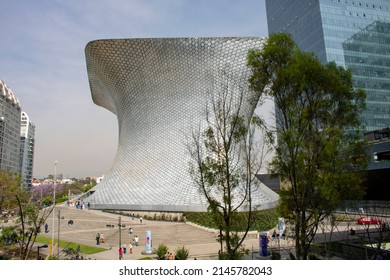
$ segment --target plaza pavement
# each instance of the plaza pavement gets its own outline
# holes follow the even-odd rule
[[[133,254],[124,254],[123,260],[136,260],[148,257],[155,257],[155,255],[146,255],[142,253],[145,251],[145,234],[148,229],[152,232],[152,249],[157,248],[160,244],[164,244],[168,246],[170,252],[174,252],[178,248],[183,246],[189,250],[189,259],[217,259],[217,255],[221,245],[217,241],[219,232],[214,230],[206,229],[190,223],[148,220],[144,218],[141,224],[139,219],[96,210],[79,209],[62,205],[57,205],[55,209],[55,240],[58,236],[58,220],[60,221],[60,240],[64,240],[77,243],[93,246],[97,246],[95,236],[99,233],[104,233],[105,243],[100,244],[99,247],[109,249],[103,252],[84,256],[85,259],[100,260],[117,260],[119,257],[119,234],[118,225],[120,216],[123,227],[121,231],[121,238],[122,244],[126,242],[127,246],[134,236],[139,236],[139,247],[133,246]],[[349,230],[352,226],[358,232],[365,232],[364,226],[360,226],[355,223],[340,223],[337,228],[331,235],[327,228],[321,235],[320,231],[315,238],[315,242],[323,242],[331,240],[342,240],[359,237],[349,235]],[[269,249],[279,249],[282,254],[282,259],[288,258],[290,252],[294,253],[294,241],[291,239],[276,241],[270,241],[268,245]],[[257,259],[259,254],[259,242],[257,238],[257,232],[249,232],[244,242],[246,248],[252,252],[246,257],[249,259]],[[53,214],[47,220],[49,232],[41,234],[51,237]],[[131,227],[133,230],[133,234],[129,235],[127,230]],[[73,220],[73,226],[68,226],[68,220]],[[43,254],[47,253],[49,249],[41,249]],[[59,249],[60,255],[65,256],[62,252],[63,247]],[[52,251],[57,254],[57,249],[55,246]],[[58,219],[58,211],[60,212],[60,219]],[[114,227],[107,226],[112,224]]]
[[[162,243],[168,246],[170,252],[174,252],[178,248],[183,246],[188,249],[190,255],[189,259],[215,259],[220,248],[220,244],[217,241],[218,232],[210,230],[188,223],[178,222],[158,221],[143,219],[142,224],[139,219],[96,210],[78,209],[71,207],[61,205],[55,207],[55,214],[54,225],[55,229],[54,238],[57,239],[58,235],[58,220],[60,221],[60,240],[64,240],[87,245],[96,246],[96,238],[97,233],[104,233],[105,243],[98,245],[109,250],[103,252],[84,256],[85,259],[102,260],[117,260],[119,256],[119,234],[118,225],[119,221],[118,217],[121,217],[121,224],[125,225],[121,231],[121,235],[122,245],[125,241],[128,247],[129,243],[136,234],[139,238],[139,247],[133,246],[133,254],[124,254],[124,260],[135,260],[147,257],[155,257],[155,255],[146,255],[142,253],[145,251],[145,234],[147,230],[151,230],[152,234],[152,247],[156,248]],[[259,244],[256,232],[250,232],[244,242],[247,249],[258,252],[259,248]],[[52,236],[52,228],[53,214],[47,220],[49,232],[41,235]],[[127,230],[131,227],[133,230],[133,234],[129,235]],[[73,226],[68,226],[68,220],[73,220]],[[57,254],[57,247],[54,246],[53,253]],[[59,249],[60,255],[63,255],[62,248]],[[58,219],[58,211],[60,212],[60,219]],[[114,227],[110,227],[106,225],[114,225]]]

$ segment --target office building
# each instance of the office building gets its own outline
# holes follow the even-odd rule
[[[267,18],[269,34],[280,32],[290,33],[301,50],[314,53],[323,63],[334,61],[339,65],[352,70],[354,86],[365,89],[367,94],[366,102],[367,106],[361,117],[364,131],[372,131],[384,128],[390,125],[390,38],[390,2],[381,0],[276,0],[266,0]]]
[[[20,140],[21,109],[19,101],[8,86],[4,82],[0,80],[0,169],[8,170],[10,172],[15,173],[19,172]]]
[[[367,174],[366,189],[367,191],[366,198],[370,200],[390,200],[390,187],[389,183],[390,165],[390,127],[368,132],[365,133],[364,137],[367,142],[367,147],[369,159],[367,170]]]
[[[87,199],[95,209],[110,209],[152,211],[173,211],[177,212],[196,211],[206,211],[208,206],[205,199],[191,178],[189,170],[190,157],[187,145],[187,141],[194,129],[205,130],[207,94],[213,87],[218,88],[221,81],[227,77],[233,81],[238,97],[238,89],[244,93],[244,103],[242,107],[247,117],[252,116],[254,109],[253,103],[247,102],[249,97],[248,80],[250,71],[246,64],[247,51],[251,48],[261,48],[263,39],[254,38],[184,38],[99,40],[90,42],[86,47],[86,61],[93,102],[115,114],[118,119],[119,133],[117,153],[112,166],[106,177],[92,190],[93,194]],[[277,194],[259,183],[252,195],[254,205],[263,208],[273,207],[278,199]]]
[[[25,187],[28,190],[30,190],[32,186],[33,170],[34,153],[35,141],[35,125],[31,122],[29,117],[24,111],[21,114],[20,139],[20,153],[19,170],[21,177],[21,185]]]

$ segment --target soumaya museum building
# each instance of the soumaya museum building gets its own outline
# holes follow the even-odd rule
[[[204,130],[207,93],[214,85],[226,77],[233,79],[245,96],[244,100],[249,98],[248,80],[250,71],[246,64],[248,49],[261,47],[263,39],[254,37],[242,38],[199,38],[125,39],[99,40],[88,43],[85,50],[88,75],[93,102],[117,115],[119,133],[117,153],[108,175],[93,189],[91,194],[87,199],[95,209],[115,209],[122,210],[175,212],[198,211],[207,211],[207,203],[192,180],[189,171],[190,156],[188,151],[187,140],[194,128]],[[279,198],[277,194],[259,182],[252,195],[254,205],[266,208],[275,206]],[[253,114],[255,107],[248,100],[242,106],[248,118]]]

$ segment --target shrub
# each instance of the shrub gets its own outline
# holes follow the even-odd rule
[[[168,247],[164,244],[160,244],[156,250],[155,248],[153,253],[157,255],[157,259],[162,260],[163,260],[168,251]]]
[[[275,208],[273,209],[269,209],[257,211],[253,211],[252,221],[251,225],[250,230],[258,230],[265,231],[271,229],[277,225],[278,220],[278,216]],[[183,220],[189,221],[202,226],[210,228],[219,229],[212,217],[208,212],[186,212],[182,217]],[[240,212],[236,215],[240,218],[236,219],[236,223],[234,224],[232,230],[237,231],[243,231],[246,226],[247,216],[246,218],[247,213],[243,212]]]
[[[187,260],[189,256],[189,250],[183,246],[178,248],[177,248],[175,252],[175,259],[180,260]]]

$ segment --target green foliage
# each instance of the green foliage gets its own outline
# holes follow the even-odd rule
[[[58,197],[60,198],[56,198],[56,204],[64,202],[68,200],[68,197]]]
[[[91,185],[87,185],[84,187],[82,189],[83,192],[87,192],[95,186],[93,185],[89,184]]]
[[[17,203],[16,199],[15,194],[17,194],[20,188],[20,176],[16,173],[12,173],[6,170],[2,169],[0,169],[0,212],[14,209],[17,207]]]
[[[74,182],[76,183],[67,184],[63,185],[60,192],[58,192],[57,196],[60,197],[68,197],[69,193],[72,194],[80,194],[84,192],[83,187],[84,189],[84,185],[83,184],[79,182]]]
[[[9,237],[9,239],[13,239],[13,237],[17,236],[14,227],[3,227],[2,229],[2,233],[0,237],[0,244],[1,246],[5,246],[6,245],[6,241]]]
[[[42,200],[42,205],[51,205],[53,200],[54,199],[50,196],[51,197],[44,197]]]
[[[11,256],[5,255],[0,255],[0,260],[11,260]]]
[[[83,244],[76,243],[63,240],[60,240],[59,244],[61,248],[66,249],[70,249],[74,251],[80,250],[79,251],[80,253],[85,254],[93,254],[101,252],[108,250],[107,249],[100,247],[91,246]],[[35,241],[44,244],[50,244],[51,240],[51,238],[46,236],[40,235],[38,235]],[[55,238],[55,243],[58,242]]]
[[[237,232],[232,232],[231,235],[229,242],[231,247],[233,250],[228,251],[228,250],[221,252],[218,253],[219,260],[241,260],[243,259],[245,255],[249,254],[249,249],[245,249],[245,245],[241,245],[239,244],[241,239]],[[225,239],[225,236],[222,238]]]
[[[251,50],[248,54],[248,64],[252,70],[250,81],[251,88],[260,94],[270,97],[275,101],[276,113],[276,132],[268,127],[268,139],[275,147],[276,154],[269,168],[273,174],[279,177],[286,186],[280,193],[281,202],[279,208],[280,215],[291,220],[295,226],[297,257],[306,259],[311,242],[321,220],[328,216],[341,200],[357,198],[363,194],[362,187],[366,158],[364,144],[360,139],[359,130],[360,126],[359,115],[365,107],[365,94],[363,90],[353,88],[351,72],[332,63],[323,66],[313,54],[300,51],[296,46],[290,35],[281,33],[270,36],[261,50]]]
[[[180,260],[187,260],[189,256],[189,250],[183,246],[178,248],[175,251],[175,259]]]
[[[161,244],[156,248],[158,249],[154,249],[153,253],[157,255],[157,257],[159,260],[163,260],[165,257],[168,251],[168,247],[164,244],[163,243]]]
[[[274,228],[277,224],[278,215],[276,209],[269,209],[257,211],[252,211],[252,217],[250,226],[249,230],[253,231],[257,230],[264,231]],[[208,212],[186,212],[184,214],[187,221],[197,224],[204,227],[210,228],[219,229],[218,225],[215,221],[212,215]],[[245,231],[247,225],[247,221],[248,213],[243,212],[239,212],[234,224],[232,228],[233,231],[241,232]]]

